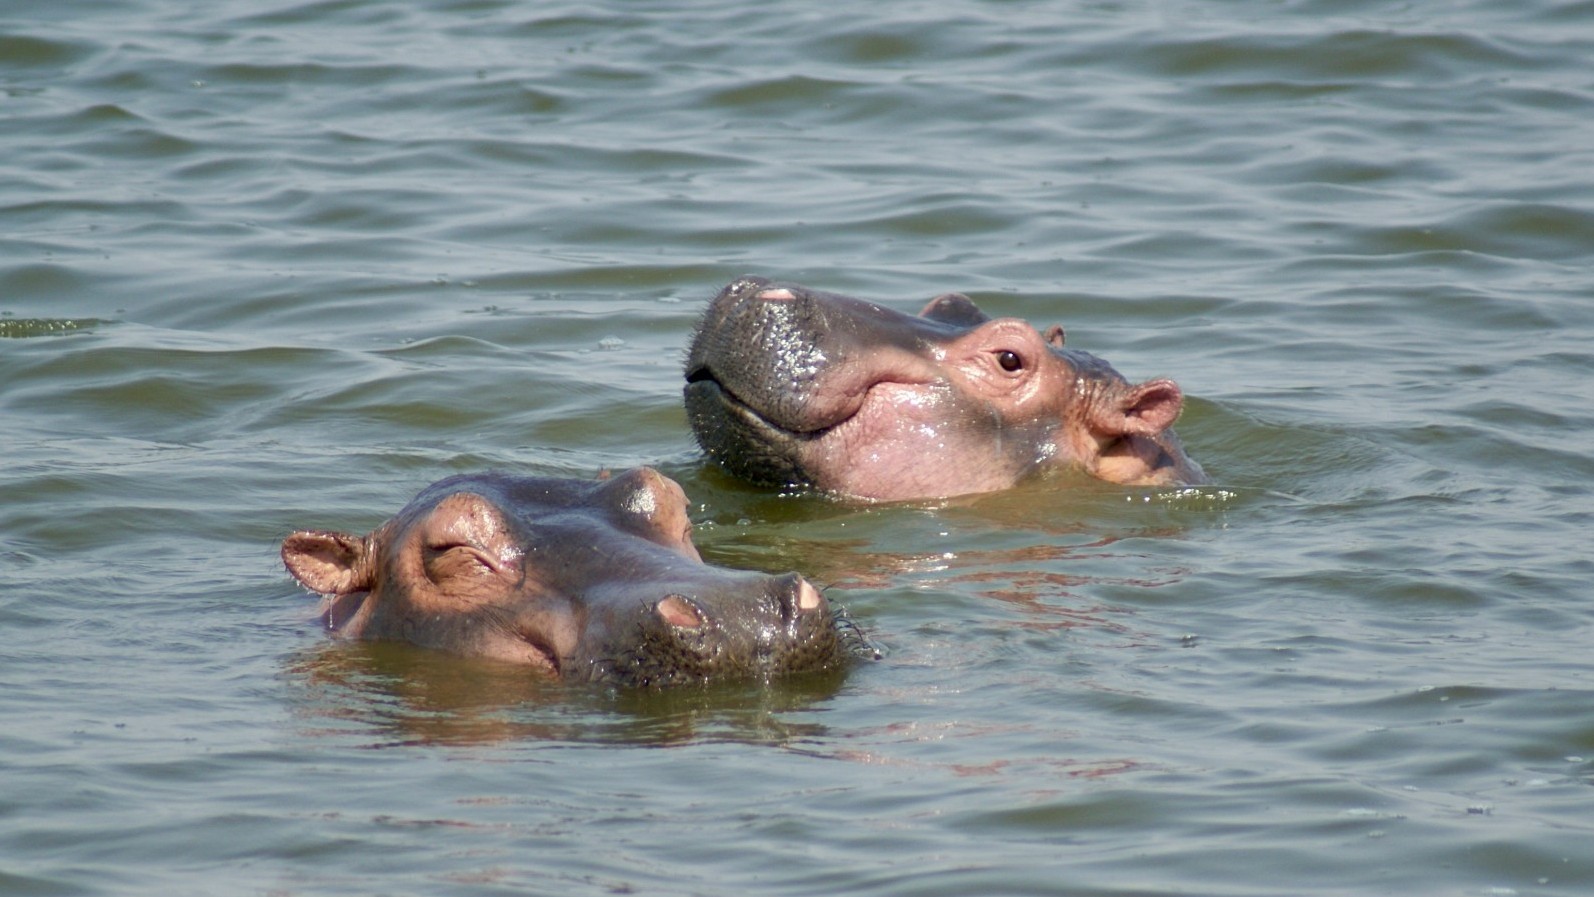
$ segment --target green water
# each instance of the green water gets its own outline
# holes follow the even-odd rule
[[[10,2],[0,12],[0,894],[1581,895],[1594,891],[1594,554],[1589,550],[1594,409],[1594,4],[1553,2],[885,3],[839,9],[801,3],[220,2]],[[280,538],[301,526],[368,530],[442,475],[488,467],[575,477],[649,462],[683,482],[711,562],[812,576],[871,633],[885,657],[834,679],[641,695],[568,687],[409,648],[330,643],[275,557]],[[1218,485],[1184,493],[1064,481],[954,503],[863,507],[757,492],[702,467],[680,411],[681,358],[698,310],[723,283],[750,272],[911,308],[949,289],[1067,334],[1135,379],[1174,376],[1190,398],[1178,431]]]

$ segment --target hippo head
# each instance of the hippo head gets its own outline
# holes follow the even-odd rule
[[[328,597],[322,616],[329,629],[344,637],[404,641],[470,655],[521,663],[570,679],[642,686],[777,676],[840,667],[852,652],[824,596],[797,574],[774,576],[705,566],[693,544],[685,497],[677,483],[646,467],[603,480],[583,481],[488,474],[452,477],[430,486],[389,521],[365,537],[327,531],[297,531],[284,541],[281,554],[290,573],[303,585]]]
[[[1065,347],[1061,326],[1042,333],[1018,318],[991,319],[961,293],[936,297],[916,317],[853,298],[747,277],[729,284],[710,304],[694,336],[686,366],[685,403],[695,436],[709,457],[740,476],[765,485],[809,487],[846,496],[885,500],[931,498],[1004,489],[1046,468],[1076,468],[1103,480],[1126,485],[1192,484],[1206,481],[1170,428],[1182,409],[1182,392],[1166,378],[1132,385],[1101,358]]]

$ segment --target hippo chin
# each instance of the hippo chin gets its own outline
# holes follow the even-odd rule
[[[389,521],[365,537],[324,531],[297,531],[284,541],[281,554],[289,572],[305,587],[328,596],[322,617],[329,630],[348,638],[404,641],[468,655],[520,663],[564,678],[649,687],[724,679],[759,679],[841,667],[855,653],[856,639],[813,586],[797,574],[774,576],[705,566],[692,542],[685,495],[675,482],[647,467],[604,480],[583,481],[488,474],[451,477],[429,487]]]
[[[705,454],[739,476],[764,485],[806,487],[850,497],[881,500],[933,498],[1006,489],[1041,470],[1074,468],[1110,482],[1128,485],[1198,484],[1207,481],[1199,465],[1186,456],[1171,426],[1182,410],[1182,392],[1167,378],[1132,385],[1101,358],[1063,346],[1063,330],[1055,325],[1043,335],[1026,322],[1011,318],[992,319],[961,293],[933,298],[917,317],[845,296],[745,276],[723,289],[709,306],[694,336],[686,366],[685,401],[692,429]]]

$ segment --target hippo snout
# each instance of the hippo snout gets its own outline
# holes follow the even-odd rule
[[[807,614],[823,614],[829,611],[827,600],[812,584],[796,573],[774,578],[774,584],[770,591],[770,606],[764,614],[759,614],[760,608],[741,602],[730,605],[722,615],[733,623],[744,618],[754,621],[761,616],[778,617],[782,623],[791,624]],[[715,617],[696,600],[684,594],[672,593],[667,595],[654,606],[654,612],[660,620],[672,628],[688,631],[699,631],[715,622]]]
[[[610,639],[614,650],[594,658],[592,678],[635,686],[665,686],[726,679],[768,679],[837,665],[837,658],[857,656],[860,652],[846,643],[828,601],[815,586],[799,575],[756,576],[757,583],[737,583],[725,590],[671,591],[652,605],[651,621],[640,626],[640,633],[628,633],[622,625],[593,640]]]

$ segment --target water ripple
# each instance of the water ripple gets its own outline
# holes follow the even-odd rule
[[[1471,0],[1440,7],[1339,0],[1198,4],[883,3],[837,12],[799,4],[331,0],[23,3],[0,18],[0,619],[20,637],[0,654],[7,788],[0,811],[1,890],[86,893],[414,890],[761,893],[1588,892],[1593,699],[1587,681],[1590,482],[1594,117],[1592,2]],[[721,564],[805,573],[891,650],[885,660],[807,689],[626,696],[567,689],[428,652],[327,642],[274,554],[283,534],[306,525],[368,531],[431,480],[485,467],[583,477],[639,463],[659,464],[689,492],[703,554]],[[752,272],[912,308],[949,289],[969,293],[991,313],[1053,324],[1133,378],[1172,376],[1187,394],[1178,432],[1218,482],[1196,491],[1123,490],[1062,476],[975,500],[860,507],[755,489],[701,463],[680,409],[681,350],[714,290]]]

